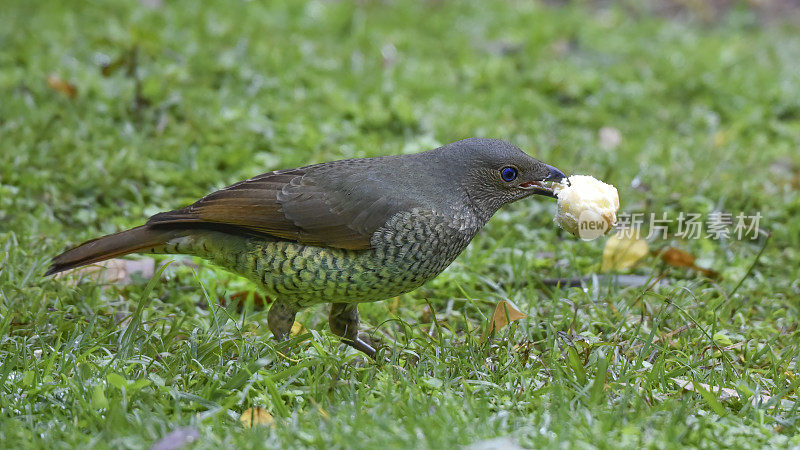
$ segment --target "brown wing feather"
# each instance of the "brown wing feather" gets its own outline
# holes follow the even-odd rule
[[[410,206],[408,201],[391,190],[382,189],[369,170],[362,170],[360,160],[348,160],[300,168],[266,173],[215,192],[184,208],[155,215],[148,221],[148,225],[208,224],[265,234],[306,244],[351,249],[369,249],[371,235],[395,212]]]
[[[189,206],[177,210],[156,214],[148,220],[148,225],[193,224],[207,223],[237,227],[282,238],[295,240],[301,230],[281,213],[281,206],[277,199],[277,194],[292,178],[304,175],[296,169],[289,171],[280,171],[267,173],[235,184],[206,196]]]

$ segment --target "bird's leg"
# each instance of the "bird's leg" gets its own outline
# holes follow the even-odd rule
[[[268,325],[276,340],[282,341],[288,339],[292,328],[297,310],[294,308],[277,299],[268,311]]]
[[[356,304],[340,303],[332,303],[329,318],[330,329],[333,333],[343,338],[343,342],[375,359],[376,350],[364,341],[358,337],[359,319],[359,314]]]

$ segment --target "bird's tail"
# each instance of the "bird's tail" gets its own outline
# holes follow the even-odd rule
[[[51,265],[45,275],[49,275],[131,253],[147,250],[152,250],[165,245],[170,240],[186,234],[186,230],[174,229],[161,229],[145,225],[116,233],[88,241],[53,258]]]

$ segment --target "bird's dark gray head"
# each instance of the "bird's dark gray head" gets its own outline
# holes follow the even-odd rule
[[[441,171],[440,176],[464,191],[474,205],[481,211],[490,216],[505,204],[536,194],[551,197],[556,197],[547,183],[566,178],[565,174],[556,168],[531,157],[512,144],[502,140],[481,138],[470,138],[449,144],[426,153],[435,154],[437,161],[436,168]]]

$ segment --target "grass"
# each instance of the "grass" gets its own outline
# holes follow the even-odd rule
[[[11,1],[0,10],[0,441],[3,447],[147,447],[177,427],[191,426],[199,433],[193,447],[246,447],[447,448],[505,436],[526,447],[635,448],[643,447],[798,446],[800,203],[800,43],[796,26],[762,22],[754,12],[739,6],[711,23],[694,17],[661,18],[630,2],[595,9],[582,3],[558,7],[522,2],[133,2],[92,3]],[[663,276],[670,283],[652,289],[615,285],[598,277],[604,241],[579,242],[553,227],[553,202],[532,199],[503,209],[444,274],[411,294],[361,307],[365,330],[397,340],[390,363],[377,365],[342,347],[327,330],[325,307],[310,309],[297,316],[306,329],[297,336],[288,360],[267,331],[264,309],[232,307],[231,296],[253,287],[210,265],[171,264],[151,280],[136,277],[127,285],[42,278],[50,258],[71,244],[142,223],[149,214],[187,204],[208,191],[265,171],[334,159],[419,151],[468,136],[502,137],[567,172],[592,174],[620,187],[624,212],[663,213],[759,212],[770,241],[758,240],[652,239],[651,248],[674,246],[698,256],[698,264],[720,272],[718,281],[646,257],[632,273],[648,278]],[[529,315],[486,343],[479,337],[499,300],[511,300]],[[739,397],[722,401],[707,390],[682,390],[671,377],[733,389]],[[274,416],[273,425],[243,427],[239,414],[259,406]],[[602,127],[616,127],[623,139],[613,151],[602,146],[597,134]],[[587,276],[582,288],[547,287],[547,278]],[[754,404],[751,399],[763,394],[772,400]]]

